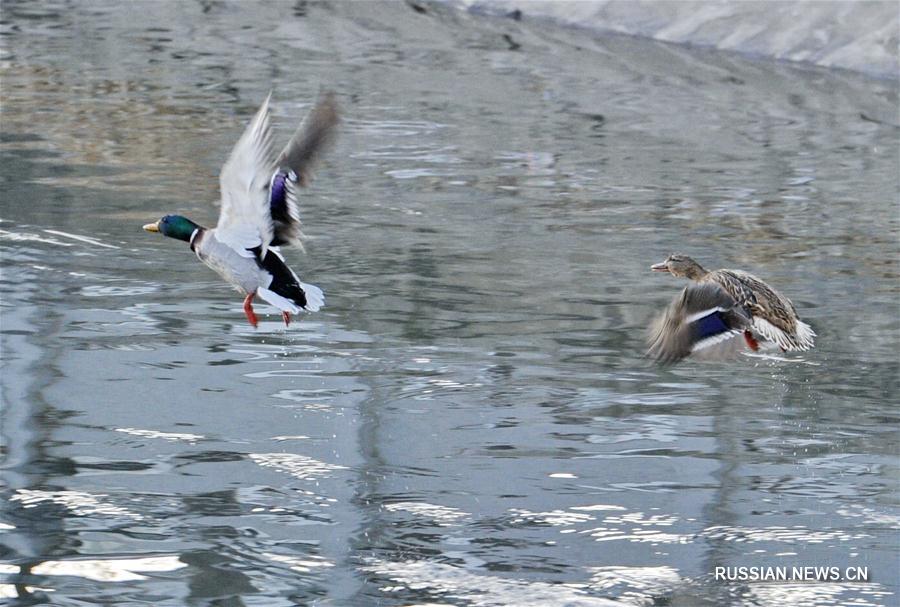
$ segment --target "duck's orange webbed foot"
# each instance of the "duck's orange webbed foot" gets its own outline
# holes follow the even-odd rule
[[[254,311],[252,306],[252,302],[255,296],[255,291],[248,294],[245,299],[243,305],[243,309],[246,316],[250,324],[255,328],[257,327],[258,323],[258,319]]]
[[[754,352],[759,350],[759,344],[758,342],[749,330],[744,330],[744,336],[745,340],[749,348]]]
[[[282,311],[282,317],[286,328],[290,325],[291,320],[291,316],[290,312],[286,311]]]

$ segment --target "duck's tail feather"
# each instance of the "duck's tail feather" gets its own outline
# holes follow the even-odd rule
[[[797,336],[797,340],[802,350],[807,350],[813,347],[814,343],[814,339],[817,335],[813,329],[807,324],[797,319],[797,328],[796,332]]]
[[[324,306],[325,300],[323,291],[317,286],[301,282],[300,285],[304,292],[306,297],[306,304],[305,309],[309,311],[318,311]]]
[[[257,290],[257,294],[265,301],[281,310],[297,314],[302,310],[311,311],[319,311],[324,305],[325,301],[323,291],[317,286],[300,282],[299,285],[302,290],[305,297],[306,303],[302,306],[288,298],[269,289],[261,287]]]
[[[289,312],[297,315],[302,309],[293,302],[293,301],[266,288],[261,287],[256,291],[260,298],[283,311]]]

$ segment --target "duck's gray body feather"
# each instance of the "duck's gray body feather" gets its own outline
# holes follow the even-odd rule
[[[286,312],[297,313],[302,309],[318,311],[324,303],[324,295],[319,287],[301,282],[298,276],[286,265],[277,247],[271,247],[263,254],[260,248],[254,250],[246,249],[239,250],[219,240],[215,229],[204,229],[197,232],[191,240],[191,248],[202,262],[212,269],[244,295],[255,293],[267,302]]]
[[[246,251],[247,255],[243,255],[236,249],[218,240],[215,229],[201,230],[191,241],[191,248],[202,262],[212,269],[244,295],[257,291],[260,287],[268,288],[272,280],[272,275],[262,269],[250,251]]]

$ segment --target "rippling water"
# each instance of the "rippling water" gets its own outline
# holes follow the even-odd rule
[[[6,0],[3,9],[2,165],[3,504],[0,513],[1,593],[18,604],[225,605],[885,605],[897,602],[898,197],[897,83],[826,71],[467,14],[443,6],[370,3],[35,3]],[[245,323],[239,299],[179,243],[145,234],[139,226],[171,210],[212,225],[219,167],[253,111],[271,88],[278,135],[286,137],[322,87],[337,90],[345,115],[339,139],[303,200],[308,252],[288,255],[304,279],[325,288],[329,306],[285,331],[271,308],[255,332]],[[786,358],[655,368],[643,358],[643,326],[684,285],[647,269],[673,250],[684,250],[709,266],[749,268],[785,291],[820,335],[816,350]],[[766,584],[714,581],[715,566],[868,566],[868,583]]]

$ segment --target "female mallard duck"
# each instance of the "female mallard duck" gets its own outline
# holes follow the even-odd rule
[[[285,325],[301,310],[317,311],[324,303],[323,293],[318,287],[303,283],[285,263],[277,246],[285,244],[298,244],[301,237],[298,204],[298,188],[308,182],[313,162],[333,137],[338,115],[334,94],[328,93],[320,99],[278,157],[273,157],[268,96],[237,143],[220,173],[221,212],[215,228],[205,228],[180,215],[166,215],[156,222],[144,225],[143,229],[188,242],[199,259],[245,295],[244,311],[251,326],[256,327],[258,321],[251,304],[256,295],[281,310]]]
[[[816,334],[810,326],[800,320],[792,302],[757,277],[743,271],[724,269],[708,271],[687,255],[672,254],[664,262],[651,266],[651,271],[668,272],[675,276],[688,278],[696,283],[685,288],[657,321],[651,333],[649,355],[663,362],[675,362],[689,355],[704,357],[721,357],[742,351],[744,344],[755,351],[762,345],[774,344],[784,351],[804,351],[813,347]]]

